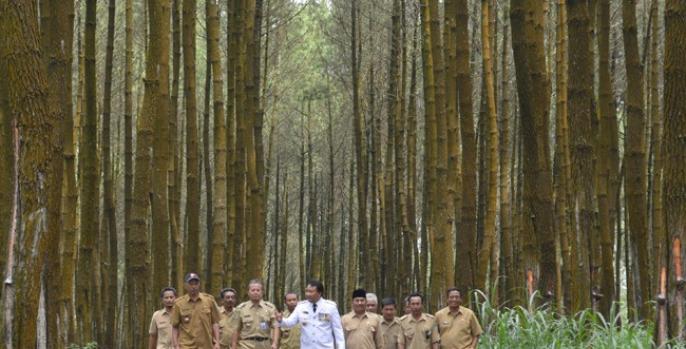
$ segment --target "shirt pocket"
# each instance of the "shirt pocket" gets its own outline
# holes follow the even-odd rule
[[[359,325],[358,323],[355,323],[351,324],[347,324],[344,328],[344,329],[346,336],[350,333],[355,331],[358,329]]]
[[[452,322],[448,320],[445,320],[438,323],[438,326],[440,333],[444,333],[449,330],[452,324]]]
[[[180,312],[180,320],[181,324],[186,325],[188,325],[191,321],[193,317],[192,314],[193,313],[192,309],[185,308],[187,309],[181,309]]]
[[[249,329],[253,328],[254,322],[253,324],[254,320],[253,317],[251,315],[247,314],[248,315],[242,315],[241,318],[241,322],[244,328],[248,328]]]
[[[403,335],[406,339],[407,344],[408,343],[412,341],[414,337],[415,333],[415,329],[413,328],[408,328],[403,331]]]

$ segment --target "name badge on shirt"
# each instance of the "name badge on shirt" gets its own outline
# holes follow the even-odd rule
[[[260,323],[260,329],[263,330],[268,330],[269,326],[267,321],[263,321],[261,322]]]
[[[322,322],[329,322],[330,320],[330,314],[328,313],[319,313],[318,316],[318,320]]]

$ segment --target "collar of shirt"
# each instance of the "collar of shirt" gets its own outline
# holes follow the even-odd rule
[[[458,311],[452,311],[449,307],[448,312],[448,314],[454,317],[458,317],[456,316],[463,314],[462,309],[462,307],[460,307],[456,310]]]
[[[251,302],[250,306],[251,308],[253,307],[257,307],[255,306],[262,308],[264,307],[264,302],[265,301],[261,300],[260,301],[256,303],[252,302]]]
[[[358,314],[353,311],[352,314],[353,317],[355,318],[359,318],[364,319],[362,318],[368,317],[368,313],[367,312],[361,313],[363,314]]]
[[[171,310],[167,310],[167,308],[165,307],[161,309],[161,314],[164,315],[169,315],[171,314]]]
[[[400,324],[399,319],[398,317],[394,317],[394,319],[390,321],[388,321],[384,318],[382,318],[382,324],[389,326],[389,327],[395,324]]]
[[[227,311],[225,307],[222,306],[220,309],[220,313],[222,314],[226,314],[231,315],[233,312],[235,308],[231,308],[233,309],[231,311]]]
[[[425,313],[422,313],[419,319],[416,319],[412,314],[410,317],[410,322],[420,322],[428,320]]]

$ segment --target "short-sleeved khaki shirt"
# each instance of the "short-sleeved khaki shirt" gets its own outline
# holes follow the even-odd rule
[[[291,328],[281,328],[280,345],[280,349],[300,349],[300,338],[301,326],[302,325],[298,324]],[[286,310],[283,315],[283,318],[290,316],[290,311]]]
[[[345,336],[346,347],[352,349],[383,349],[383,338],[380,327],[380,318],[378,315],[372,314],[366,312],[362,315],[358,315],[353,312],[350,312],[342,317],[341,321]]]
[[[188,349],[204,349],[213,347],[212,337],[213,329],[213,325],[218,323],[220,318],[216,303],[214,299],[211,295],[201,292],[196,300],[191,299],[189,295],[185,295],[177,299],[174,304],[171,319],[172,326],[178,328],[179,334],[178,340],[181,348]]]
[[[402,333],[401,325],[398,317],[389,322],[382,318],[381,323],[381,328],[382,334],[384,339],[385,349],[398,349],[398,340]]]
[[[482,329],[473,311],[467,308],[460,306],[457,312],[452,313],[448,307],[442,309],[437,312],[435,317],[437,322],[441,340],[441,348],[446,349],[470,349],[473,338],[481,335]]]
[[[276,307],[271,303],[264,301],[257,303],[251,301],[247,301],[239,305],[236,309],[239,318],[237,330],[239,334],[239,347],[242,349],[250,349],[271,348],[272,329],[279,327],[275,317]]]
[[[156,349],[172,349],[172,329],[170,316],[170,312],[165,308],[164,308],[155,312],[152,317],[149,329],[149,335],[157,335]]]
[[[240,320],[235,310],[228,312],[224,306],[219,308],[220,317],[219,326],[220,338],[219,342],[222,349],[227,349],[231,347],[232,337],[238,327],[238,323]]]
[[[398,343],[403,344],[406,349],[430,349],[433,343],[438,343],[440,339],[436,324],[435,317],[429,314],[423,313],[420,318],[416,319],[410,314],[402,317],[400,321],[401,322],[402,334],[399,338]]]

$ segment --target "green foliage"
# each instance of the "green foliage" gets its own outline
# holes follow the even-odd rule
[[[585,310],[571,317],[558,315],[554,310],[547,306],[533,307],[533,297],[528,308],[519,306],[512,308],[494,309],[483,293],[477,292],[474,298],[478,300],[477,307],[484,331],[479,343],[479,348],[506,348],[511,349],[524,348],[528,349],[535,348],[563,349],[570,348],[592,348],[596,349],[613,348],[654,348],[653,333],[654,327],[652,323],[632,323],[623,321],[619,313],[611,315],[610,319],[606,319],[600,314],[591,310]],[[686,348],[685,343],[670,342],[663,348]]]
[[[97,343],[95,342],[89,342],[91,343],[87,343],[85,346],[81,346],[76,344],[70,344],[68,347],[68,349],[98,349],[99,347]]]

